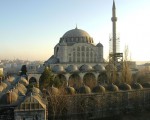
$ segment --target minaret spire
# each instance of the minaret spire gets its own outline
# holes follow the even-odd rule
[[[116,52],[116,21],[117,23],[116,10],[115,1],[113,0],[112,12],[112,16],[111,21],[112,19],[112,23],[113,29],[112,27],[113,37],[113,54],[117,53]]]
[[[113,1],[113,8],[116,9],[115,2],[114,0]]]

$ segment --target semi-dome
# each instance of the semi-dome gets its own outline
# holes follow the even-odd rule
[[[81,72],[88,72],[93,70],[92,66],[85,64],[81,66],[80,69]]]
[[[3,88],[3,89],[7,88],[7,84],[1,81],[0,84],[0,86],[4,87]]]
[[[18,93],[20,93],[20,91],[14,87],[12,91],[19,95],[23,95]]]
[[[91,90],[88,86],[84,85],[83,86],[79,88],[78,93],[83,94],[90,94],[91,92]]]
[[[4,86],[0,85],[0,92],[2,92],[4,88],[2,87]]]
[[[101,85],[98,85],[92,89],[92,92],[95,93],[104,93],[105,92],[105,88]]]
[[[27,91],[28,90],[24,87],[25,86],[19,83],[16,85],[16,89],[18,90],[20,96],[21,95],[25,95]]]
[[[150,82],[146,82],[141,85],[145,88],[150,88]]]
[[[69,86],[65,88],[67,94],[72,94],[70,95],[75,94],[75,89],[72,87]]]
[[[132,89],[130,85],[126,83],[123,83],[119,85],[119,89],[122,90],[131,90]]]
[[[78,71],[78,67],[75,65],[69,65],[66,69],[67,72],[77,72]]]
[[[28,86],[29,84],[29,82],[23,77],[22,76],[19,82],[25,86]]]
[[[93,67],[95,71],[99,71],[100,72],[105,71],[105,67],[102,65],[98,64]]]
[[[13,82],[15,79],[16,78],[12,76],[7,79],[9,82]]]
[[[56,73],[61,73],[65,72],[64,67],[60,65],[55,65],[52,69],[53,72]]]
[[[100,42],[95,46],[99,47],[103,47],[103,46]]]
[[[4,105],[8,104],[12,104],[16,102],[17,102],[18,98],[18,97],[17,93],[12,91],[9,91],[3,95],[0,100],[0,104]]]
[[[32,88],[32,93],[36,95],[40,95],[42,98],[43,95],[41,91],[39,91],[41,90],[35,87]]]
[[[130,86],[134,89],[143,89],[143,86],[141,84],[137,83],[134,83]]]
[[[115,70],[116,72],[117,68],[112,64],[109,64],[105,66],[105,69],[108,71],[114,71]]]
[[[58,95],[59,91],[58,88],[57,88],[53,86],[52,87],[48,87],[47,91],[48,95]]]
[[[116,86],[117,85],[111,84],[107,86],[107,90],[110,91],[114,92],[119,91],[118,87]]]
[[[87,32],[81,29],[79,29],[76,27],[77,28],[67,31],[62,37],[61,39],[60,37],[60,43],[64,43],[62,44],[67,43],[67,45],[70,45],[76,43],[91,43],[92,45],[93,41],[93,38],[91,37],[90,36]]]

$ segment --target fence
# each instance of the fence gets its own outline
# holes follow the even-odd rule
[[[63,118],[66,119],[95,119],[108,117],[115,116],[122,114],[126,114],[128,113],[141,111],[147,109],[149,109],[150,105],[150,89],[143,89],[141,90],[122,91],[116,92],[108,92],[100,94],[82,94],[70,95],[66,95],[52,96],[48,97],[49,107],[48,105],[49,116],[49,120],[50,118],[57,119]]]

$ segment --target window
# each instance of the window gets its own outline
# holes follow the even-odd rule
[[[78,57],[77,60],[77,62],[80,62],[80,57]]]
[[[84,51],[83,53],[82,51],[82,57],[86,56],[85,55]]]
[[[86,52],[86,56],[89,57],[89,52]]]
[[[39,109],[39,103],[35,103],[34,106],[35,109]]]
[[[82,51],[85,51],[85,47],[83,45],[82,47]]]
[[[80,47],[77,47],[77,51],[80,51]]]
[[[93,57],[93,52],[91,50],[90,56]]]
[[[71,57],[69,57],[69,62],[71,62]]]
[[[87,46],[86,51],[89,51],[89,48]]]
[[[26,109],[30,109],[30,104],[28,103],[26,103]]]
[[[80,52],[79,53],[78,51],[77,56],[80,57]]]
[[[85,62],[85,58],[83,56],[82,58],[82,62]]]

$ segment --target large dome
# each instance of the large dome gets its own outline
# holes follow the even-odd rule
[[[63,36],[63,38],[70,37],[90,37],[90,36],[86,31],[76,28],[71,30],[70,30],[66,32]]]
[[[77,28],[67,31],[62,37],[61,39],[60,37],[60,43],[64,45],[67,44],[67,45],[71,45],[75,43],[91,43],[92,45],[93,41],[93,38],[91,37],[90,36],[86,31],[79,29],[76,27]]]

